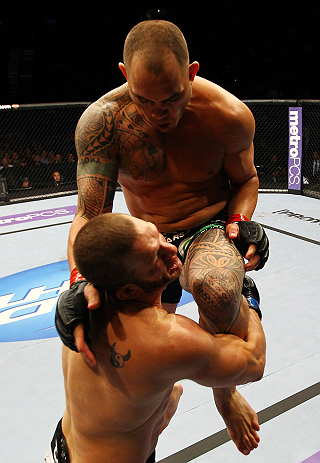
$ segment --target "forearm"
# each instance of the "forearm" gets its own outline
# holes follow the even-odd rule
[[[265,366],[266,356],[266,340],[262,325],[258,315],[253,309],[249,309],[249,319],[248,334],[246,340],[246,347],[248,351],[247,355],[248,357],[247,366],[239,378],[239,384],[244,384],[250,381],[256,381],[262,378]]]
[[[73,246],[76,236],[80,229],[84,226],[87,221],[87,219],[78,215],[76,215],[71,225],[68,240],[68,245],[67,252],[68,260],[70,271],[74,270],[75,264],[73,254]]]
[[[235,214],[244,214],[250,221],[256,206],[258,197],[259,180],[257,175],[255,175],[246,182],[238,185],[234,184],[231,190],[229,199],[228,204],[228,209],[229,217]]]
[[[230,353],[231,368],[225,370],[226,376],[226,382],[222,387],[230,387],[251,382],[260,380],[263,375],[265,365],[266,341],[261,322],[257,314],[253,309],[249,309],[249,314],[248,333],[245,340],[235,339],[233,347],[233,355]],[[227,337],[231,335],[223,335]],[[228,373],[230,376],[228,379]]]
[[[231,334],[218,334],[210,337],[207,341],[206,352],[195,365],[196,371],[194,375],[187,377],[203,385],[214,388],[228,388],[242,384],[260,380],[264,372],[265,362],[266,342],[260,319],[254,310],[250,309],[249,314],[248,334],[245,340]]]

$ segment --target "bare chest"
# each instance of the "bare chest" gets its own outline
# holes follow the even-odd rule
[[[223,145],[213,137],[193,130],[175,131],[169,134],[162,134],[149,128],[138,127],[130,123],[126,130],[118,130],[119,144],[119,182],[133,181],[142,182],[199,182],[207,180],[218,174],[222,169],[224,150]]]

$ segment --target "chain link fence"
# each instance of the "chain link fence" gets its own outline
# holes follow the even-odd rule
[[[320,198],[320,101],[308,100],[300,100],[299,103],[302,108],[303,120],[303,172],[304,180],[302,188],[302,194],[316,198]]]
[[[77,192],[76,177],[77,158],[75,149],[74,136],[76,125],[82,113],[90,103],[81,103],[8,106],[0,106],[0,203],[26,200],[75,193]],[[303,110],[303,151],[302,194],[320,198],[320,163],[319,159],[320,143],[320,101],[292,100],[245,100],[244,103],[250,108],[256,120],[255,149],[255,161],[260,181],[260,191],[288,192],[288,152],[289,148],[288,125],[288,108],[301,106]]]
[[[7,188],[7,200],[16,201],[42,197],[47,197],[72,193],[77,191],[76,178],[77,157],[75,148],[74,137],[76,125],[81,115],[89,103],[22,105],[15,109],[15,105],[9,106],[2,106],[0,112],[0,179],[0,200],[5,198],[4,188]]]
[[[244,102],[251,110],[255,119],[256,125],[256,129],[254,141],[255,153],[255,162],[260,182],[260,189],[270,191],[286,191],[288,188],[287,183],[288,173],[288,151],[289,147],[288,134],[288,107],[296,105],[296,100],[287,100],[283,101],[275,100],[245,100]]]

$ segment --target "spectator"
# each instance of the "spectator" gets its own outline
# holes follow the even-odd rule
[[[76,159],[75,161],[73,153],[69,153],[67,159],[67,163],[72,163],[70,164],[75,163],[76,163]]]
[[[17,167],[20,166],[20,160],[19,155],[17,151],[14,151],[12,154],[12,159],[11,164],[12,162],[13,167]]]
[[[52,175],[52,176],[54,182],[54,186],[58,187],[59,185],[60,187],[61,181],[61,175],[59,171],[54,171]]]
[[[47,173],[45,167],[43,163],[41,163],[41,157],[38,153],[33,156],[33,161],[30,167],[30,174],[29,181],[32,187],[35,188],[40,188],[45,186],[46,184]]]
[[[67,161],[65,167],[65,180],[69,182],[74,182],[76,181],[76,177],[77,163],[74,157],[73,153],[69,153],[67,159]]]
[[[9,158],[6,154],[1,161],[0,169],[3,173],[6,172],[6,169],[13,168],[13,165],[10,163]]]
[[[28,177],[24,177],[26,178],[23,178],[21,188],[28,189],[32,188],[29,185],[29,181]]]
[[[285,181],[286,171],[282,163],[278,160],[278,157],[275,153],[271,158],[271,165],[272,179],[274,183],[280,183]]]
[[[49,164],[48,163],[48,154],[46,150],[42,150],[41,155],[40,162],[44,164],[45,165]]]
[[[63,162],[61,154],[57,153],[55,156],[55,163],[57,164],[61,164]]]
[[[48,156],[48,162],[49,164],[53,164],[55,161],[55,155],[53,151],[49,151]]]
[[[16,186],[16,184],[13,165],[9,162],[8,156],[4,156],[1,162],[0,169],[0,177],[5,177],[7,181],[7,184],[8,190],[13,190]]]

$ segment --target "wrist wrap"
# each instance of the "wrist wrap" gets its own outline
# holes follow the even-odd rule
[[[71,273],[70,278],[70,288],[74,282],[81,281],[85,281],[85,279],[80,273],[77,269],[75,266]]]
[[[240,221],[249,221],[247,217],[242,214],[234,214],[227,220],[226,225],[226,226],[232,223]]]

